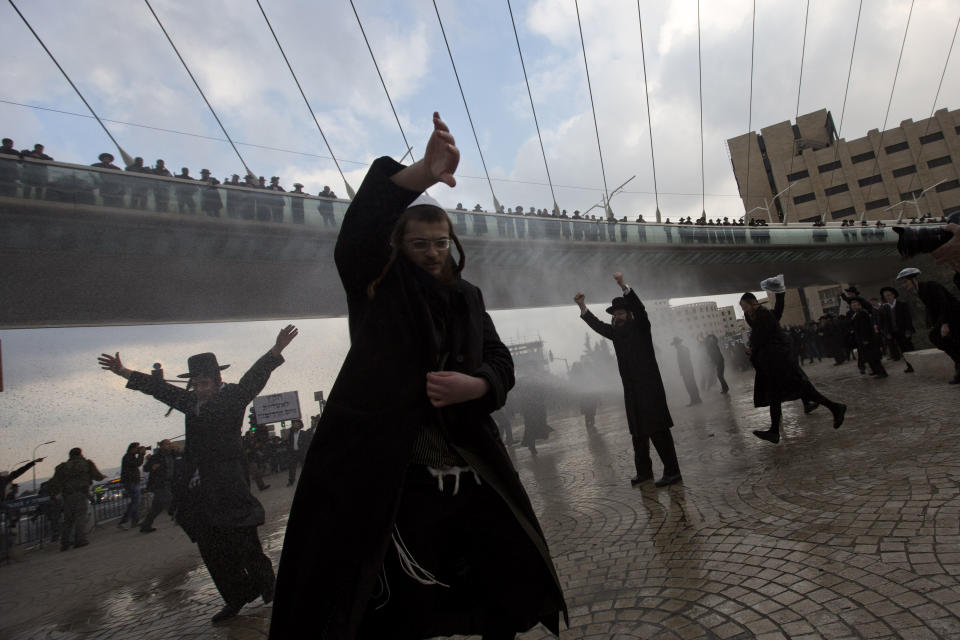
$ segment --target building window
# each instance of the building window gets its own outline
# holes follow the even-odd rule
[[[892,154],[909,148],[909,143],[905,141],[893,144],[885,147],[886,154]]]
[[[795,205],[810,201],[815,200],[815,194],[811,192],[811,193],[804,194],[793,198],[793,202]]]
[[[919,140],[922,144],[927,144],[936,141],[944,139],[943,131],[938,131],[920,137]]]
[[[876,174],[869,177],[863,178],[858,180],[858,186],[863,187],[872,184],[882,182],[882,178],[880,174]]]
[[[911,165],[896,169],[892,172],[894,177],[901,177],[905,175],[913,174],[917,172],[916,165]]]
[[[890,205],[888,198],[882,198],[866,203],[865,207],[867,211]]]
[[[936,192],[941,192],[951,190],[960,187],[960,180],[954,179],[954,180],[947,182],[941,184],[936,187]]]
[[[900,193],[901,200],[911,200],[915,198],[919,198],[922,193],[922,189],[918,189],[908,192],[904,193]]]
[[[855,211],[854,207],[850,206],[843,209],[831,212],[832,218],[836,219],[843,218],[849,216],[854,215]]]
[[[788,175],[787,176],[788,181],[794,181],[809,177],[809,172],[806,170],[802,170]]]
[[[851,161],[855,164],[874,159],[875,155],[873,151],[869,151],[864,153],[858,154],[851,157]]]
[[[841,167],[841,162],[838,160],[831,162],[827,163],[818,166],[819,173],[823,173],[827,172],[832,171]]]
[[[928,168],[932,168],[949,164],[952,162],[951,156],[945,156],[933,159],[927,162]]]
[[[825,194],[830,196],[849,191],[849,186],[846,184],[842,184],[825,189]]]

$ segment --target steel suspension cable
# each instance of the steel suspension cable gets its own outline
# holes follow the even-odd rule
[[[250,170],[243,158],[209,101],[206,97],[188,66],[175,45],[160,19],[150,4],[149,0],[143,0],[154,17],[165,36],[171,46],[187,72],[208,108],[223,132],[247,173],[252,178],[256,178],[255,174]]]
[[[353,0],[350,0],[350,3],[367,47],[387,98],[404,142],[405,147],[410,155],[412,161],[416,161],[411,145],[409,144],[388,90],[375,57],[359,16],[354,4]]]
[[[873,172],[876,172],[879,168],[879,160],[880,154],[883,150],[883,138],[886,128],[894,94],[907,36],[914,6],[915,0],[911,0],[911,2],[897,63],[883,123],[880,133]],[[873,183],[868,187],[868,197],[873,191]]]
[[[479,141],[462,86],[456,67],[452,53],[439,12],[436,2],[436,0],[432,0],[446,47],[457,82],[475,141],[477,146],[481,161],[491,194],[493,199],[495,211],[501,211],[501,205],[497,199],[492,185]]]
[[[560,211],[558,206],[550,173],[536,113],[530,85],[525,67],[517,30],[510,0],[507,0],[508,9],[512,24],[527,90],[543,158],[548,181],[553,199],[553,209],[554,213],[559,215]]]
[[[749,205],[750,185],[750,168],[752,152],[751,142],[752,124],[752,107],[753,85],[754,63],[755,39],[756,32],[755,28],[756,16],[756,0],[753,0],[752,34],[751,45],[750,73],[748,111],[747,146],[746,188],[745,193],[744,204],[745,218],[747,209]],[[768,210],[768,216],[770,215]]]
[[[134,160],[119,144],[111,133],[63,68],[49,49],[13,1],[9,0],[9,3],[59,70],[81,100],[116,147],[126,165],[129,166],[133,164]]]
[[[609,195],[604,167],[595,107],[590,77],[585,48],[585,44],[577,0],[574,0],[577,18],[586,73],[589,94],[593,116],[601,168],[601,172],[604,186],[604,197],[605,209],[607,217],[612,217],[612,211],[609,205]]]
[[[259,8],[268,27],[277,45],[309,112],[315,123],[343,181],[349,198],[351,199],[355,196],[355,192],[351,186],[347,181],[317,118],[315,113],[311,106],[299,81],[285,52],[260,1],[256,0]]]
[[[837,131],[838,142],[835,146],[834,161],[839,160],[839,140],[841,137],[845,113],[845,108],[849,90],[851,75],[859,29],[859,24],[862,13],[863,0],[860,0],[858,12],[848,68],[848,73],[843,97],[839,127]],[[840,176],[835,172],[831,172],[831,177],[830,182],[831,186],[836,185],[836,180],[841,177],[845,180],[845,176]]]
[[[952,53],[957,37],[958,30],[960,30],[960,17],[959,17],[953,33],[943,69],[941,75],[931,109],[923,135],[924,137],[928,134],[933,123],[933,117],[936,110],[936,106]],[[919,165],[922,158],[925,147],[921,146],[916,165]],[[914,182],[919,180],[919,171],[911,177],[911,182],[909,186],[912,187]],[[908,189],[908,193],[913,190]]]
[[[640,33],[640,38],[646,102],[651,158],[656,209],[655,213],[657,222],[661,222],[661,213],[659,207],[659,196],[657,187],[652,128],[648,87],[648,79],[645,61],[645,54],[642,25],[642,19],[640,13],[640,0],[637,0],[638,18]]]
[[[697,24],[698,46],[698,83],[700,130],[701,170],[702,220],[706,222],[705,201],[705,176],[704,153],[703,118],[702,67],[701,40],[700,0],[697,0]]]
[[[799,107],[801,95],[803,71],[805,56],[805,47],[809,15],[810,0],[807,0],[806,4],[804,25],[802,41],[800,67],[799,74],[797,98],[796,102],[794,123],[797,123],[799,115]],[[795,152],[791,157],[791,164],[790,173],[793,173],[794,163],[797,155]]]

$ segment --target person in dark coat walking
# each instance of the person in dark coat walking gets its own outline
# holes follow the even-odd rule
[[[693,406],[701,403],[702,401],[699,394],[689,348],[682,344],[683,340],[676,335],[670,344],[676,348],[677,352],[678,367],[682,378],[690,399],[687,406]]]
[[[271,563],[262,550],[256,528],[264,523],[264,508],[249,491],[240,435],[247,405],[262,391],[274,369],[284,362],[281,352],[297,335],[297,328],[289,325],[280,331],[272,348],[254,363],[237,384],[223,383],[220,372],[230,365],[219,366],[214,353],[201,353],[188,358],[188,373],[178,376],[190,379],[186,390],[165,382],[161,378],[125,368],[117,355],[104,354],[97,359],[101,367],[127,379],[127,388],[147,394],[184,413],[186,430],[184,460],[174,484],[176,516],[178,522],[195,542],[215,584],[226,604],[213,618],[214,623],[235,616],[244,605],[262,596],[265,604],[273,599],[274,575]]]
[[[584,294],[579,291],[573,299],[581,311],[581,318],[595,331],[613,342],[623,389],[628,426],[633,442],[636,476],[631,479],[631,484],[637,484],[653,479],[652,461],[648,452],[651,440],[663,464],[663,476],[655,482],[655,486],[665,486],[682,481],[674,443],[670,430],[673,425],[653,345],[650,322],[643,304],[635,292],[624,283],[622,273],[618,272],[613,276],[623,293],[622,297],[614,298],[607,312],[613,316],[613,324],[602,323],[586,306]]]
[[[880,337],[876,330],[873,315],[866,307],[863,299],[855,296],[848,301],[852,314],[852,322],[854,333],[857,339],[857,346],[862,362],[870,367],[871,375],[880,378],[889,377],[881,361],[882,355]]]
[[[149,474],[146,487],[147,492],[154,494],[147,515],[141,524],[140,531],[144,533],[150,533],[156,530],[153,526],[154,519],[171,506],[173,496],[172,492],[175,467],[175,458],[170,440],[164,439],[159,443],[158,448],[145,462],[143,469]]]
[[[704,342],[706,351],[710,361],[715,368],[716,375],[721,385],[721,393],[724,394],[728,393],[729,387],[724,377],[725,365],[724,357],[715,334],[708,334],[705,338]]]
[[[285,444],[286,452],[286,459],[288,467],[288,481],[287,486],[292,486],[296,481],[298,467],[302,466],[306,452],[309,448],[310,440],[312,436],[312,431],[304,432],[302,420],[296,419],[291,421],[291,429],[287,436]]]
[[[908,303],[899,300],[899,293],[896,288],[887,286],[880,289],[881,294],[885,301],[881,307],[880,324],[881,331],[886,337],[890,346],[890,355],[894,361],[903,359],[906,365],[905,373],[915,372],[912,366],[906,359],[906,353],[915,349],[911,339],[915,331],[912,320],[912,315]]]
[[[269,638],[276,640],[309,636],[329,640],[420,638],[457,634],[482,634],[487,640],[510,638],[540,622],[556,634],[566,608],[557,575],[535,514],[490,414],[502,406],[514,381],[513,358],[498,336],[478,288],[458,276],[466,259],[448,216],[438,205],[417,197],[440,180],[452,187],[459,154],[447,127],[434,112],[434,128],[422,159],[406,167],[386,157],[375,160],[344,216],[334,256],[346,294],[351,345],[319,421],[296,490],[283,546]],[[454,262],[450,245],[457,246],[460,261]]]
[[[842,425],[847,405],[829,400],[815,389],[793,356],[790,342],[779,325],[784,306],[785,288],[782,275],[762,281],[761,288],[776,295],[775,307],[772,311],[763,307],[751,292],[743,293],[740,303],[745,319],[751,330],[747,353],[756,371],[754,386],[754,407],[770,406],[771,426],[768,430],[753,430],[755,436],[773,443],[779,443],[782,415],[781,402],[802,399],[805,413],[809,413],[821,404],[828,408],[833,414],[833,425],[835,429]]]
[[[896,277],[906,290],[917,295],[923,303],[926,310],[926,321],[930,329],[928,336],[931,342],[950,357],[954,363],[955,373],[949,384],[960,384],[960,302],[942,285],[934,281],[921,282],[919,278],[920,270],[912,267],[904,268]]]

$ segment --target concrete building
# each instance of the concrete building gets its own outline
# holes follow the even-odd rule
[[[847,141],[838,137],[831,112],[822,109],[798,117],[796,123],[783,122],[727,140],[727,144],[739,190],[748,218],[770,216],[773,221],[815,221],[822,215],[824,220],[895,219],[902,213],[905,218],[928,214],[937,218],[960,210],[960,110],[939,109],[932,117],[916,122],[909,119],[886,131],[871,130],[863,137]]]

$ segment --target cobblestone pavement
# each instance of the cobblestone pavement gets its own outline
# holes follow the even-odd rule
[[[905,376],[895,362],[884,381],[859,375],[854,364],[836,367],[824,362],[807,368],[810,377],[822,392],[849,405],[845,426],[834,431],[826,409],[804,416],[798,401],[784,406],[784,438],[778,446],[756,439],[749,431],[769,426],[767,410],[751,407],[752,376],[734,377],[730,396],[706,391],[704,404],[689,408],[673,405],[676,438],[684,484],[656,490],[651,483],[631,488],[632,456],[621,404],[609,401],[600,411],[595,434],[587,434],[578,416],[551,420],[555,431],[533,458],[526,449],[514,449],[516,464],[544,527],[570,606],[570,625],[561,638],[763,639],[960,638],[960,443],[956,437],[960,388],[945,384],[952,371],[940,353],[915,358],[918,373]],[[270,607],[250,604],[228,625],[213,627],[208,621],[222,603],[187,536],[164,518],[157,533],[146,535],[106,526],[92,533],[90,547],[61,553],[52,548],[19,551],[12,564],[0,567],[0,639],[161,638],[265,638]],[[278,560],[291,492],[281,475],[274,475],[272,488],[261,494],[269,519],[261,534],[267,554]],[[521,636],[530,640],[551,637],[540,626]]]

